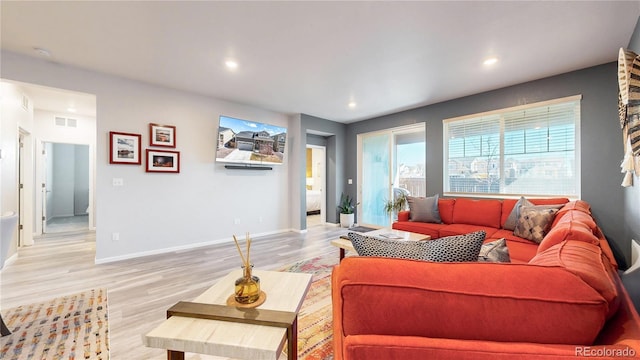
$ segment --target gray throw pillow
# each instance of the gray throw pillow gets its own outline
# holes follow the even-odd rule
[[[528,201],[523,195],[515,204],[503,227],[505,229],[514,231],[518,219],[521,206],[534,206],[534,204]]]
[[[410,211],[410,221],[418,222],[437,223],[442,223],[441,218],[439,214],[438,203],[438,194],[432,197],[407,197],[408,202]]]
[[[548,231],[556,215],[562,205],[555,207],[547,205],[540,206],[529,206],[521,207],[518,221],[514,230],[514,235],[533,241],[539,244],[541,242]]]
[[[497,240],[483,244],[480,251],[478,258],[478,262],[510,262],[510,258],[509,251],[504,238],[502,238]]]
[[[438,262],[466,262],[477,261],[484,240],[486,235],[485,231],[478,231],[469,234],[445,237],[433,240],[421,241],[411,241],[393,240],[374,237],[370,237],[355,233],[349,233],[349,237],[359,256],[373,256],[410,259]]]

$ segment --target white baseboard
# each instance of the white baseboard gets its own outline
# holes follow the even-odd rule
[[[628,274],[638,269],[640,269],[640,245],[637,241],[632,239],[631,242],[631,265],[624,273],[624,274]]]
[[[98,259],[93,260],[95,264],[102,264],[131,259],[148,256],[168,253],[178,251],[190,250],[208,246],[231,242],[233,241],[231,237],[227,238],[214,240],[203,242],[195,243],[172,247],[139,252],[117,256]],[[292,230],[279,230],[277,231],[266,232],[250,235],[254,237],[266,236],[290,231]]]

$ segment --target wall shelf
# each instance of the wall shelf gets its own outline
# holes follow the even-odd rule
[[[242,165],[225,165],[225,168],[229,169],[244,170],[272,170],[272,167],[268,166],[260,166]]]

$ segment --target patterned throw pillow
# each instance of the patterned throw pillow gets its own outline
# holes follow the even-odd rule
[[[452,262],[477,261],[479,253],[486,235],[485,231],[479,231],[463,235],[445,237],[433,240],[421,241],[401,241],[365,236],[354,232],[349,233],[349,237],[359,256],[374,256],[423,260],[437,262]]]
[[[509,251],[504,238],[502,238],[497,240],[483,244],[481,248],[480,253],[478,257],[478,261],[483,262],[510,262],[510,256]]]
[[[547,205],[543,205],[539,206],[524,206],[520,208],[520,215],[514,231],[514,235],[533,241],[539,244],[549,230],[556,214],[560,210],[556,207],[551,207]]]
[[[418,222],[437,223],[442,223],[438,207],[438,194],[432,197],[414,197],[408,196],[407,199],[410,211],[410,221]]]
[[[514,231],[518,220],[521,206],[534,206],[534,204],[532,203],[523,196],[515,203],[515,204],[503,227],[505,229]]]

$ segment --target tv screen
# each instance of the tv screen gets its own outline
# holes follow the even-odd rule
[[[286,139],[286,128],[254,121],[243,120],[220,115],[219,123],[216,155],[216,161],[226,163],[252,165],[265,165],[282,164],[284,158]]]

